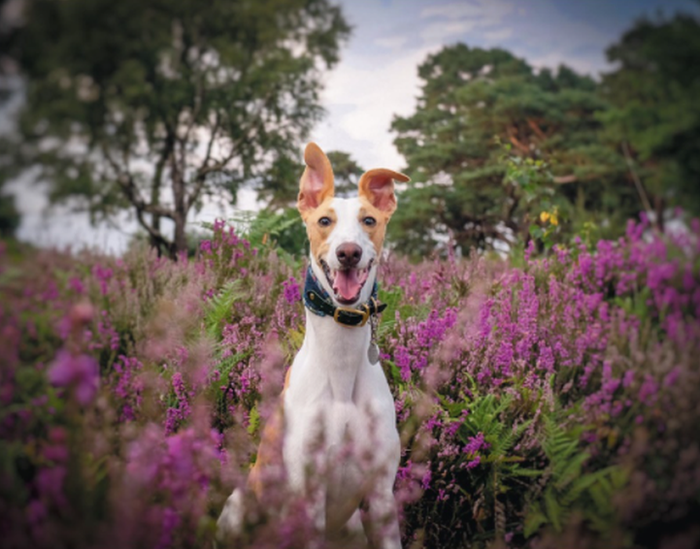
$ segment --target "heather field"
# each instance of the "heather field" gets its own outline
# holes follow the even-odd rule
[[[615,241],[581,242],[508,261],[481,257],[437,259],[415,264],[396,256],[389,256],[380,269],[380,299],[389,305],[378,326],[382,365],[393,390],[404,452],[395,486],[405,547],[692,548],[700,546],[700,245],[700,222],[693,220],[686,231],[660,234],[644,223],[630,222],[625,236]],[[303,339],[304,309],[300,298],[305,262],[267,244],[256,247],[219,222],[194,257],[172,262],[144,249],[133,249],[122,257],[24,250],[14,243],[0,244],[0,537],[3,548],[211,548],[217,517],[232,487],[244,484],[265,420],[274,409],[286,369]],[[235,547],[356,547],[358,540],[324,542],[314,532],[303,503],[280,489],[270,504],[249,506],[246,529]]]

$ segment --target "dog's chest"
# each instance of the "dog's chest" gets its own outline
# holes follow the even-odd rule
[[[286,430],[289,436],[308,439],[318,436],[325,438],[324,446],[339,446],[350,440],[355,444],[362,444],[371,437],[371,433],[376,430],[395,429],[395,419],[393,399],[379,364],[371,364],[366,358],[361,367],[354,370],[336,367],[331,375],[321,368],[305,368],[304,372],[290,384],[285,397],[285,408]]]
[[[399,439],[395,424],[394,403],[386,380],[379,364],[370,364],[368,360],[358,372],[352,388],[334,394],[332,381],[323,376],[300,378],[295,392],[291,383],[285,398],[285,430],[284,459],[292,486],[303,490],[304,472],[313,471],[311,476],[326,485],[328,519],[342,523],[349,519],[346,501],[358,501],[367,489],[366,483],[377,475],[395,476],[400,450]]]
[[[342,353],[340,349],[332,355],[311,352],[303,348],[292,367],[292,378],[285,394],[285,461],[312,460],[314,451],[319,450],[328,458],[334,460],[336,454],[346,456],[348,462],[359,462],[361,455],[371,454],[369,466],[378,461],[385,461],[398,445],[393,398],[380,364],[371,364],[366,355],[369,344],[369,340],[362,342],[363,356],[355,352],[352,356]]]

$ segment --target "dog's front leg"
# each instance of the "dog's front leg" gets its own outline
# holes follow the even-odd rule
[[[225,543],[230,537],[240,535],[243,529],[244,517],[244,511],[243,492],[240,488],[236,488],[226,502],[223,510],[217,522],[216,540],[220,543]]]
[[[363,524],[366,536],[370,543],[370,547],[375,547],[383,549],[401,549],[401,539],[396,504],[391,485],[383,482],[384,486],[379,486],[367,500],[367,511],[363,516]]]
[[[327,491],[324,482],[318,482],[323,476],[324,467],[319,455],[306,450],[311,446],[301,439],[291,437],[286,442],[284,455],[288,484],[293,494],[304,498],[306,505],[306,510],[320,536],[324,536],[326,529],[326,503]]]

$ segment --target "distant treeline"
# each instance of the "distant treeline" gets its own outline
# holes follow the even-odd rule
[[[186,226],[189,213],[211,197],[230,201],[241,185],[253,185],[269,207],[266,216],[282,215],[285,227],[279,239],[296,250],[304,234],[283,211],[295,202],[303,142],[323,113],[318,96],[323,68],[332,69],[351,30],[340,8],[324,0],[201,3],[185,0],[166,2],[127,0],[115,4],[106,0],[25,0],[21,16],[0,25],[3,66],[24,82],[25,99],[15,132],[0,142],[0,186],[28,170],[49,184],[51,202],[68,202],[89,212],[96,222],[124,208],[132,210],[154,247],[171,256],[187,247]],[[419,257],[436,250],[514,249],[534,239],[540,250],[578,235],[590,239],[620,235],[627,220],[644,212],[658,229],[681,208],[692,216],[700,213],[700,22],[696,16],[677,14],[671,18],[641,19],[606,51],[613,70],[596,80],[565,67],[537,71],[507,51],[456,44],[428,57],[417,69],[424,84],[414,114],[394,118],[391,128],[412,182],[399,191],[401,204],[388,235],[395,249]],[[345,151],[330,153],[340,187],[351,190],[362,168]],[[0,194],[0,232],[10,234],[19,218],[9,198]]]

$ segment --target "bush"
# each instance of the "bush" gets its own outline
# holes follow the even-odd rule
[[[696,220],[687,232],[661,236],[642,223],[630,223],[624,239],[599,242],[594,250],[580,242],[568,249],[556,246],[548,258],[535,258],[527,251],[522,269],[477,257],[411,264],[392,256],[382,266],[380,299],[388,304],[378,329],[383,364],[393,392],[404,451],[396,485],[406,547],[484,547],[496,541],[511,547],[557,547],[573,539],[581,546],[660,547],[671,539],[699,540],[690,520],[700,500],[698,387],[700,340],[700,225]],[[87,252],[75,257],[47,250],[2,257],[0,265],[0,339],[3,355],[0,382],[0,523],[4,547],[199,547],[212,542],[217,517],[230,490],[244,481],[265,421],[282,386],[285,370],[303,340],[303,306],[299,298],[304,264],[270,246],[254,247],[219,221],[195,258],[172,262],[136,247],[120,259]],[[280,517],[272,505],[249,517],[246,544],[257,547],[301,544],[313,534],[301,500]]]

